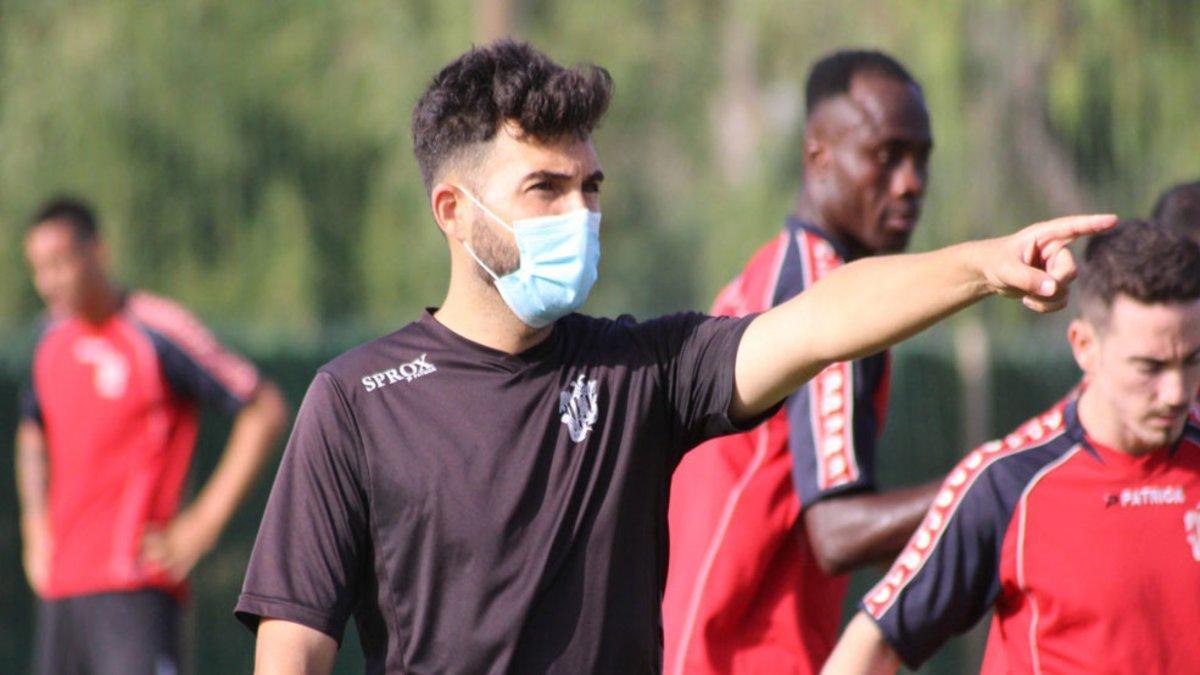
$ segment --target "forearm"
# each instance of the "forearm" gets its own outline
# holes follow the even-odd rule
[[[806,291],[756,318],[746,330],[738,355],[739,387],[744,382],[750,385],[738,395],[748,402],[772,403],[786,396],[830,363],[858,358],[877,352],[912,335],[990,294],[989,286],[976,261],[977,249],[991,242],[970,242],[927,253],[866,258],[838,269]]]
[[[821,671],[823,675],[890,675],[895,673],[899,666],[899,658],[887,643],[879,629],[870,618],[860,612],[848,625]]]
[[[819,565],[829,574],[843,573],[874,563],[889,562],[901,551],[921,521],[940,485],[936,480],[923,485],[881,492],[850,495],[819,501],[805,510],[804,515],[807,535]]]
[[[204,521],[215,539],[241,503],[266,461],[271,456],[286,420],[286,405],[277,387],[266,381],[254,398],[238,415],[234,423],[224,451],[215,469],[188,509],[189,515]]]

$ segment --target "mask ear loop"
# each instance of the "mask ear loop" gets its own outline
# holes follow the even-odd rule
[[[487,207],[474,195],[470,191],[458,186],[457,187],[482,211],[506,229],[515,234],[517,230],[502,219]]]
[[[485,206],[468,190],[460,186],[455,186],[467,196],[470,201],[487,215],[496,221],[515,235],[516,231]],[[491,268],[482,261],[464,240],[461,243],[472,259],[497,282],[501,279]]]

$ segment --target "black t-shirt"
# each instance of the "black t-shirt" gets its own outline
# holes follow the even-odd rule
[[[421,319],[390,335],[347,352],[318,371],[301,408],[270,497],[237,607],[238,617],[253,628],[261,616],[294,621],[340,639],[346,619],[355,616],[369,671],[448,673],[559,672],[655,672],[661,669],[660,602],[667,558],[666,511],[670,475],[685,451],[709,437],[741,430],[770,414],[736,427],[728,418],[737,345],[750,320],[681,314],[642,323],[571,315],[557,322],[549,338],[520,355],[505,354],[459,337],[426,312]]]

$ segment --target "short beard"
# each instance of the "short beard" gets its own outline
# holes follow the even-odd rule
[[[498,276],[502,277],[518,268],[520,263],[519,250],[497,232],[499,225],[486,221],[487,216],[482,214],[472,222],[472,246],[476,255],[485,264]],[[482,266],[476,265],[476,272],[485,283],[494,284],[494,279]]]

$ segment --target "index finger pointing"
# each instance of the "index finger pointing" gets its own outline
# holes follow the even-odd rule
[[[1105,231],[1115,226],[1119,218],[1113,214],[1093,214],[1062,217],[1043,222],[1035,226],[1037,230],[1036,237],[1040,245],[1044,245],[1054,241],[1064,245],[1080,237]]]

